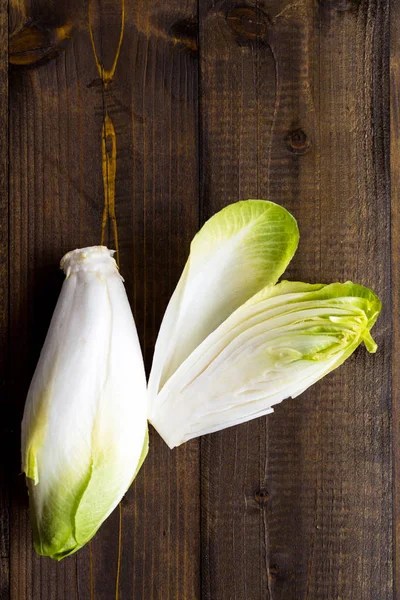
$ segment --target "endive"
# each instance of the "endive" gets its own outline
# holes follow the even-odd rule
[[[35,548],[38,553],[60,559],[74,552],[87,542],[122,498],[146,456],[148,447],[145,392],[146,386],[143,362],[134,322],[124,287],[111,251],[101,245],[69,252],[61,261],[66,277],[28,394],[22,425],[22,461],[28,484]]]
[[[198,345],[236,309],[267,284],[274,284],[286,269],[298,246],[299,234],[296,221],[290,213],[279,205],[264,200],[248,200],[231,204],[209,219],[191,242],[190,255],[178,284],[171,298],[158,335],[148,387],[150,404],[167,380]]]
[[[286,398],[297,396],[323,376],[337,367],[363,342],[371,353],[377,349],[369,333],[381,309],[380,301],[369,289],[352,283],[324,285],[285,281],[273,286],[296,250],[298,238],[294,220],[284,209],[263,201],[248,201],[231,205],[213,217],[194,238],[188,262],[165,314],[157,342],[149,386],[149,420],[171,448],[197,436],[216,431],[271,412],[271,407]]]

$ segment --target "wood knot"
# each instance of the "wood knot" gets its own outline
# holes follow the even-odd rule
[[[17,66],[32,66],[41,64],[55,57],[60,51],[65,49],[65,41],[71,37],[71,33],[72,27],[68,24],[57,28],[45,27],[28,20],[21,29],[11,35],[9,39],[9,64]]]
[[[262,507],[266,506],[270,498],[269,493],[266,489],[260,489],[260,490],[256,492],[254,497],[256,502]]]
[[[286,145],[289,151],[295,154],[300,155],[305,154],[309,149],[311,144],[306,134],[302,129],[299,128],[288,132],[286,138]]]
[[[230,10],[227,16],[227,21],[232,30],[240,37],[249,40],[263,39],[267,30],[267,17],[260,8],[245,6],[242,7],[237,7]]]
[[[169,35],[173,38],[174,43],[182,45],[185,49],[194,54],[198,51],[198,23],[193,19],[180,19],[172,24],[169,31]]]

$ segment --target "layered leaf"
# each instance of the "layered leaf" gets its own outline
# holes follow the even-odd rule
[[[329,372],[336,368],[363,342],[370,353],[376,351],[376,345],[369,333],[381,309],[381,301],[368,289],[350,282],[325,285],[284,281],[274,286],[267,286],[234,312],[199,345],[172,375],[155,398],[150,420],[170,447],[176,446],[192,438],[231,426],[271,412],[272,406],[289,397],[295,397]]]
[[[67,274],[28,395],[22,426],[22,465],[27,477],[35,548],[38,553],[58,560],[74,552],[87,542],[118,503],[128,488],[147,452],[146,385],[143,361],[132,315],[121,278],[109,251],[101,246],[74,252],[65,259],[64,267]]]
[[[149,383],[149,397],[150,407],[158,392],[197,346],[235,310],[266,285],[275,283],[287,267],[297,248],[299,236],[296,221],[284,208],[273,203],[261,200],[248,200],[229,205],[211,218],[202,228],[192,241],[189,258],[165,314],[157,340]]]

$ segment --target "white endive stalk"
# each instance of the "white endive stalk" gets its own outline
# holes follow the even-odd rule
[[[101,245],[68,252],[61,261],[66,277],[28,394],[22,425],[22,467],[28,482],[35,549],[39,553],[59,560],[77,550],[89,540],[125,494],[147,454],[148,442],[146,414],[146,383],[142,356],[135,326],[123,283],[111,251]]]

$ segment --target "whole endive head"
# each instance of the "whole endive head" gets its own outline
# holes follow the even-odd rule
[[[27,397],[22,426],[22,467],[28,483],[35,549],[39,553],[59,560],[77,550],[90,539],[124,495],[147,454],[146,385],[142,356],[134,322],[123,283],[111,251],[101,245],[68,252],[61,261],[66,277]]]

